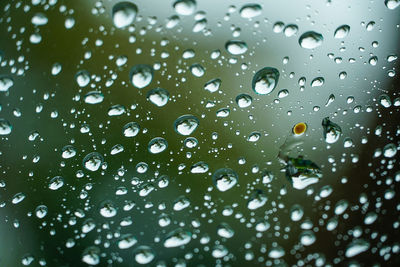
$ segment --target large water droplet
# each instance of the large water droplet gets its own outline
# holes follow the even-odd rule
[[[203,66],[197,63],[196,63],[192,65],[191,64],[190,69],[191,73],[196,77],[201,77],[205,74],[205,70]]]
[[[267,201],[268,200],[266,195],[262,190],[258,189],[254,191],[250,197],[247,204],[248,209],[253,210],[257,209],[263,206]]]
[[[249,107],[252,103],[252,97],[250,95],[246,94],[241,94],[236,97],[236,102],[240,108],[244,108]]]
[[[319,167],[313,162],[309,160],[306,160],[301,157],[295,158],[291,158],[289,157],[287,161],[286,172],[286,176],[292,184],[294,188],[300,190],[305,188],[310,185],[318,182],[322,177],[322,173]]]
[[[138,123],[134,122],[130,122],[126,124],[125,125],[122,131],[124,136],[127,137],[134,137],[139,133],[140,127]]]
[[[368,250],[370,246],[370,244],[366,241],[363,239],[356,239],[349,244],[346,249],[345,256],[349,258],[357,255]]]
[[[323,41],[323,37],[322,34],[313,31],[309,31],[302,34],[299,39],[299,43],[301,47],[308,49],[313,49],[320,46],[321,45]]]
[[[9,135],[12,131],[12,126],[8,120],[1,118],[0,119],[0,135]]]
[[[385,145],[383,149],[383,155],[388,158],[390,158],[394,157],[397,153],[397,148],[395,144],[394,143],[390,143],[386,145]]]
[[[247,45],[244,41],[236,40],[231,40],[226,42],[225,47],[228,52],[233,55],[240,55],[245,53],[248,49]]]
[[[160,88],[154,88],[148,92],[147,97],[151,103],[152,103],[159,107],[166,105],[169,99],[169,93],[166,89]]]
[[[342,133],[341,127],[335,123],[331,122],[329,119],[329,117],[325,117],[322,122],[323,130],[323,135],[326,142],[330,144],[334,143],[338,141]]]
[[[257,72],[254,76],[252,80],[252,87],[253,91],[259,94],[263,95],[271,93],[275,88],[277,85],[279,78],[279,72],[276,68],[270,67],[265,67]]]
[[[174,8],[177,14],[186,16],[189,15],[193,14],[195,12],[197,5],[195,0],[177,0],[173,5]]]
[[[127,26],[133,23],[136,17],[138,10],[137,6],[131,2],[127,2],[123,1],[125,2],[120,2],[114,5],[112,9],[112,18],[114,25],[118,28],[122,28]]]
[[[318,78],[314,78],[311,83],[311,86],[314,87],[319,87],[323,85],[325,81],[323,77],[316,77]]]
[[[80,87],[84,87],[88,85],[90,82],[90,75],[88,71],[86,70],[81,70],[76,73],[75,78],[77,83]]]
[[[199,162],[198,162],[192,165],[190,170],[192,174],[193,173],[206,173],[209,169],[209,168],[208,164],[202,161],[201,161]]]
[[[235,232],[234,231],[231,226],[226,223],[222,223],[218,226],[217,230],[217,234],[222,237],[225,238],[229,238],[233,237]]]
[[[125,234],[119,239],[118,243],[118,247],[121,249],[127,249],[131,247],[137,243],[137,239],[131,234]]]
[[[400,0],[385,0],[385,5],[386,5],[388,9],[393,10],[397,8],[400,4]]]
[[[84,157],[83,162],[83,166],[88,170],[92,171],[96,171],[99,169],[103,162],[103,157],[100,153],[96,152],[91,152]]]
[[[174,124],[174,128],[176,132],[182,135],[186,135],[184,136],[190,135],[195,131],[199,124],[199,120],[194,116],[189,114],[187,115],[185,115],[181,116],[175,120]]]
[[[92,265],[98,265],[100,262],[100,252],[99,248],[92,246],[85,249],[82,255],[82,261],[87,264]]]
[[[243,18],[247,18],[249,19],[260,15],[262,11],[262,9],[260,5],[258,4],[245,4],[247,5],[243,5],[239,12],[241,17]]]
[[[64,178],[60,176],[55,176],[57,177],[53,177],[50,181],[48,186],[49,188],[49,189],[53,190],[57,190],[61,188],[64,184]]]
[[[100,206],[99,212],[103,217],[108,218],[114,217],[117,213],[117,209],[112,201],[108,200],[106,201],[104,201]]]
[[[229,168],[221,168],[214,172],[212,176],[212,180],[215,186],[218,190],[223,192],[228,190],[230,189],[237,184],[238,180],[238,176],[236,172],[233,170]]]
[[[155,257],[155,253],[151,247],[145,246],[139,246],[139,247],[135,249],[134,253],[136,262],[140,264],[147,264],[151,262]]]
[[[45,14],[41,13],[37,13],[32,17],[31,22],[32,24],[36,26],[41,26],[47,24],[48,20],[48,19]]]
[[[180,228],[177,229],[169,233],[166,238],[164,242],[164,247],[169,248],[174,247],[178,247],[186,244],[190,242],[191,238],[191,233]]]
[[[348,25],[343,25],[339,26],[335,31],[334,34],[334,38],[339,39],[344,38],[349,34],[350,30],[350,26]]]
[[[48,211],[48,209],[46,205],[39,205],[35,210],[35,214],[37,218],[41,219],[45,217],[47,215]]]
[[[92,104],[97,104],[102,102],[104,98],[104,96],[101,92],[97,91],[91,91],[87,93],[84,98],[85,103]]]
[[[13,79],[5,76],[1,77],[0,78],[0,92],[7,92],[9,89],[10,88],[14,85],[14,83]]]
[[[167,141],[163,138],[159,137],[156,137],[151,140],[148,145],[148,151],[153,154],[157,154],[163,152],[166,148],[167,150],[168,145]]]
[[[218,78],[214,79],[213,79],[209,81],[204,85],[204,89],[212,93],[218,91],[221,84],[221,80]]]
[[[134,86],[140,89],[145,87],[148,86],[151,82],[153,78],[153,69],[151,66],[144,64],[140,64],[133,66],[130,71],[130,79],[133,85]]]

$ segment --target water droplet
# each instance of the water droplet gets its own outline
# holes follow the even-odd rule
[[[112,201],[108,200],[106,201],[104,201],[100,206],[99,212],[103,217],[108,218],[114,217],[117,213],[117,209]]]
[[[54,76],[58,75],[61,71],[62,69],[62,65],[59,63],[54,63],[52,66],[51,70],[51,74]]]
[[[290,212],[291,212],[290,216],[292,221],[300,221],[302,218],[304,214],[304,210],[303,209],[300,205],[296,204],[294,205],[293,205]]]
[[[130,79],[133,85],[134,86],[140,89],[145,87],[148,86],[151,82],[153,78],[153,69],[151,66],[144,64],[140,64],[133,66],[130,71]]]
[[[236,40],[230,40],[226,42],[225,47],[228,52],[232,55],[240,55],[245,53],[248,49],[247,45],[244,41]]]
[[[41,219],[45,217],[47,215],[48,211],[48,209],[46,205],[39,205],[35,210],[35,214],[37,218]]]
[[[190,201],[187,197],[183,196],[180,196],[174,201],[173,208],[176,211],[180,211],[190,206]]]
[[[97,104],[102,102],[104,98],[104,96],[101,92],[97,91],[91,91],[87,93],[84,98],[85,103],[90,104]]]
[[[137,243],[137,239],[131,234],[126,234],[122,236],[121,236],[119,240],[118,241],[118,247],[121,249],[127,249],[131,247]]]
[[[147,95],[147,97],[151,103],[152,103],[159,107],[166,105],[169,99],[169,93],[166,89],[160,88],[157,88],[150,90]]]
[[[8,120],[1,118],[0,119],[0,135],[9,135],[12,131],[12,126]]]
[[[177,0],[173,5],[173,9],[174,7],[175,11],[177,14],[186,16],[191,15],[195,12],[197,5],[195,0]]]
[[[230,112],[230,109],[228,108],[222,108],[218,110],[217,109],[216,116],[219,117],[224,118],[228,116],[229,116]]]
[[[198,142],[199,141],[195,138],[193,137],[189,137],[185,139],[184,142],[185,146],[188,148],[193,148],[197,146]]]
[[[323,135],[326,142],[330,144],[334,143],[338,141],[342,133],[341,127],[335,123],[331,122],[329,119],[329,117],[325,117],[322,122],[323,130]]]
[[[279,78],[279,72],[276,68],[270,67],[265,67],[257,72],[254,76],[252,80],[252,88],[255,93],[263,95],[271,93],[275,88],[278,82]]]
[[[60,176],[56,176],[54,177],[50,180],[49,185],[48,184],[49,189],[53,190],[57,190],[61,188],[64,184],[64,178]]]
[[[276,33],[281,33],[284,29],[285,24],[283,22],[280,21],[276,22],[273,26],[273,32]]]
[[[138,10],[137,6],[134,4],[130,2],[123,1],[118,3],[113,6],[112,11],[112,19],[115,27],[120,28],[126,27],[127,26],[133,23],[136,17]]]
[[[290,37],[295,36],[298,31],[298,26],[294,24],[290,24],[286,26],[283,31],[284,31],[285,36]]]
[[[204,85],[204,89],[212,93],[218,91],[221,84],[221,80],[218,78],[214,79],[213,79],[209,81]]]
[[[234,170],[227,168],[221,168],[214,172],[212,176],[212,180],[215,186],[218,190],[222,192],[226,191],[230,189],[237,184],[238,180],[238,176],[236,172]]]
[[[268,255],[270,258],[277,259],[283,257],[285,254],[285,252],[283,248],[281,247],[274,247],[276,248],[272,248],[269,252]]]
[[[248,209],[253,210],[257,209],[261,207],[266,203],[268,199],[265,193],[260,189],[256,189],[252,194],[249,199],[247,205]]]
[[[307,231],[303,231],[300,235],[300,243],[304,246],[309,246],[313,244],[316,240],[315,234],[312,231],[308,230]]]
[[[166,28],[171,29],[178,25],[180,21],[180,20],[179,16],[175,15],[173,15],[169,17],[166,22]]]
[[[191,233],[180,228],[177,229],[169,233],[164,241],[164,247],[169,248],[175,247],[179,247],[189,243],[191,240]]]
[[[344,213],[348,207],[348,205],[349,205],[347,200],[340,200],[336,203],[335,208],[335,210],[334,211],[336,215],[340,215]]]
[[[191,173],[206,173],[209,169],[209,168],[208,164],[202,161],[198,162],[193,165],[192,164],[191,170],[190,168]]]
[[[180,134],[185,136],[190,135],[195,131],[199,124],[199,120],[194,116],[189,114],[187,115],[185,115],[181,116],[175,120],[174,124],[174,128],[176,132]]]
[[[249,107],[252,103],[252,97],[250,95],[246,94],[241,94],[236,97],[236,102],[240,108],[244,108]]]
[[[378,62],[378,57],[374,56],[372,56],[369,60],[369,64],[372,66],[376,66]]]
[[[222,223],[218,226],[217,230],[217,234],[222,237],[225,238],[229,238],[233,237],[235,232],[234,231],[227,223]]]
[[[311,86],[314,87],[319,87],[323,85],[325,80],[324,79],[323,77],[316,77],[318,78],[314,78],[311,83]]]
[[[6,76],[2,76],[1,78],[0,76],[0,92],[7,92],[9,89],[10,88],[14,85],[14,83],[13,79]]]
[[[313,31],[309,31],[302,34],[299,39],[299,43],[301,47],[308,49],[313,49],[319,47],[321,44],[322,46],[323,38],[322,34]]]
[[[26,195],[21,192],[20,192],[16,194],[12,197],[12,202],[13,204],[17,204],[23,201],[26,197]]]
[[[108,113],[109,116],[117,116],[121,115],[126,112],[126,110],[124,106],[117,104],[118,105],[114,105],[109,108]]]
[[[124,136],[130,138],[130,137],[134,137],[139,133],[140,127],[138,123],[134,122],[130,122],[126,124],[125,125],[122,131]]]
[[[388,9],[393,10],[397,8],[400,4],[400,0],[385,0],[385,5],[386,5]]]
[[[348,258],[353,257],[359,254],[368,250],[370,246],[370,244],[366,241],[363,239],[356,239],[349,244],[346,249],[345,256]]]
[[[256,142],[260,139],[261,135],[259,132],[251,132],[248,137],[247,140],[247,141],[252,142]]]
[[[261,14],[262,10],[261,6],[258,4],[245,4],[247,5],[243,5],[239,12],[241,17],[244,18],[250,19],[254,17],[258,16]]]
[[[386,108],[389,108],[392,104],[390,97],[386,94],[383,94],[379,96],[379,101],[382,106]]]
[[[90,82],[90,75],[88,71],[86,70],[81,70],[76,73],[75,78],[77,83],[80,87],[84,87],[88,85]]]
[[[394,157],[397,153],[397,148],[395,144],[394,143],[390,143],[386,145],[385,145],[383,149],[383,155],[388,158],[390,158]]]
[[[100,249],[96,247],[92,246],[85,249],[82,255],[82,261],[87,264],[92,265],[98,265],[100,262]]]
[[[206,19],[202,19],[197,21],[196,21],[193,27],[192,31],[196,33],[199,32],[203,31],[206,27],[207,25],[207,21]]]
[[[98,170],[102,164],[103,162],[103,157],[100,153],[96,152],[91,152],[84,157],[83,162],[83,166],[88,170],[93,171],[93,172]]]
[[[33,25],[38,26],[46,25],[48,23],[48,19],[45,14],[41,13],[37,13],[32,17],[31,22]]]
[[[301,157],[295,158],[291,158],[289,157],[287,161],[286,172],[286,176],[292,184],[295,189],[301,190],[307,187],[312,184],[317,183],[322,177],[322,173],[319,167],[313,162],[309,160],[306,160]]]
[[[159,137],[156,137],[151,140],[148,145],[148,151],[153,154],[157,154],[162,152],[167,149],[168,145],[167,141],[163,138]]]
[[[280,90],[278,93],[278,98],[284,98],[288,96],[289,95],[289,91],[286,89],[282,89],[284,90]]]
[[[212,256],[215,258],[221,258],[226,257],[224,256],[228,255],[228,251],[229,252],[227,248],[225,246],[221,245],[217,245],[213,248],[212,252]]]
[[[191,73],[196,77],[201,77],[205,74],[205,70],[200,64],[196,63],[192,65],[191,64],[190,69]]]
[[[345,38],[349,33],[350,31],[350,26],[348,25],[343,25],[339,26],[335,31],[334,34],[334,38],[339,39]]]

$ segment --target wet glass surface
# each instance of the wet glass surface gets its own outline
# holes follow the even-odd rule
[[[395,266],[400,264],[400,204],[398,200],[400,177],[399,159],[400,135],[398,59],[400,35],[400,0],[360,1],[213,1],[209,0],[145,1],[70,1],[52,0],[4,1],[0,2],[0,135],[0,266],[136,266],[140,265],[163,266]]]

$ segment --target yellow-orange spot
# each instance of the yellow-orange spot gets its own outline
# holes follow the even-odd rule
[[[298,136],[303,134],[305,133],[307,129],[307,125],[305,123],[301,122],[299,123],[298,123],[294,126],[292,130],[294,135]]]

